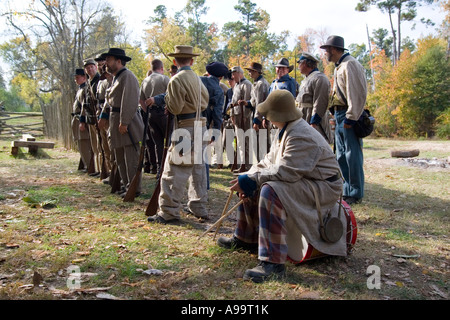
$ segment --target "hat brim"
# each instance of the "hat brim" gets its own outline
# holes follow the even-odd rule
[[[258,72],[262,74],[263,74],[263,71],[261,70],[256,69],[248,67],[244,67],[245,70]]]
[[[278,65],[275,65],[275,67],[284,67],[289,68],[290,66],[280,64],[276,64]]]
[[[199,56],[200,54],[195,53],[191,54],[183,53],[169,53],[168,56],[176,58],[190,58]]]
[[[345,48],[341,46],[340,46],[325,44],[321,46],[320,45],[320,49],[326,49],[328,47],[333,47],[338,48],[344,50],[349,50]]]
[[[257,105],[256,110],[263,116],[272,122],[287,122],[294,121],[300,119],[303,115],[302,111],[298,107],[294,107],[287,112],[280,112],[275,109],[277,108],[271,108],[270,102],[266,99],[265,101]],[[285,89],[280,89],[283,90]]]
[[[100,57],[100,59],[105,59],[109,56],[112,56],[119,59],[123,60],[127,62],[132,60],[132,58],[127,56],[122,55],[118,55],[109,53],[103,53]]]

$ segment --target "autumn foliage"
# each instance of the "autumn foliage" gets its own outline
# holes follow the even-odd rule
[[[443,138],[450,137],[448,117],[450,106],[450,88],[448,84],[450,79],[450,63],[446,51],[446,41],[437,38],[429,37],[418,41],[416,51],[412,54],[408,49],[403,52],[397,64],[393,66],[385,56],[383,51],[377,53],[373,61],[375,72],[375,91],[369,94],[368,102],[377,121],[376,134],[383,136],[423,137],[430,137],[438,134]]]

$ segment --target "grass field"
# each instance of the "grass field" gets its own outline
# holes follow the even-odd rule
[[[450,142],[429,140],[415,141],[379,139],[366,139],[364,148],[366,185],[366,195],[362,203],[352,206],[358,225],[358,236],[354,252],[347,257],[326,257],[297,265],[287,263],[287,279],[256,284],[242,280],[243,271],[256,265],[258,256],[239,251],[228,251],[218,247],[213,239],[213,232],[199,239],[200,235],[219,218],[228,195],[228,189],[232,176],[229,170],[212,169],[210,173],[211,185],[209,193],[210,220],[204,223],[183,214],[183,223],[178,226],[148,224],[144,212],[156,182],[155,175],[143,174],[144,194],[132,203],[125,203],[98,179],[77,171],[79,153],[60,148],[40,150],[35,158],[23,149],[15,159],[10,154],[10,141],[0,141],[0,299],[29,300],[48,299],[201,300],[448,300],[450,260],[449,223],[450,191],[448,158],[450,154]],[[420,149],[420,159],[439,160],[447,166],[416,166],[402,159],[391,158],[390,151],[396,149]],[[224,222],[218,235],[232,235],[235,223],[235,214]]]

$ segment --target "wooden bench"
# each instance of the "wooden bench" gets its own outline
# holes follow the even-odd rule
[[[11,146],[11,154],[15,156],[18,154],[18,148],[21,147],[26,147],[28,148],[28,152],[32,154],[36,154],[38,150],[38,148],[50,148],[50,149],[54,148],[54,143],[52,142],[36,141],[35,137],[32,137],[34,136],[28,134],[24,134],[20,140],[18,140],[12,141]]]

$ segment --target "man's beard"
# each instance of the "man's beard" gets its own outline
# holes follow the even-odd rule
[[[111,67],[107,65],[106,66],[106,71],[111,74],[113,74],[117,71],[115,67]]]

